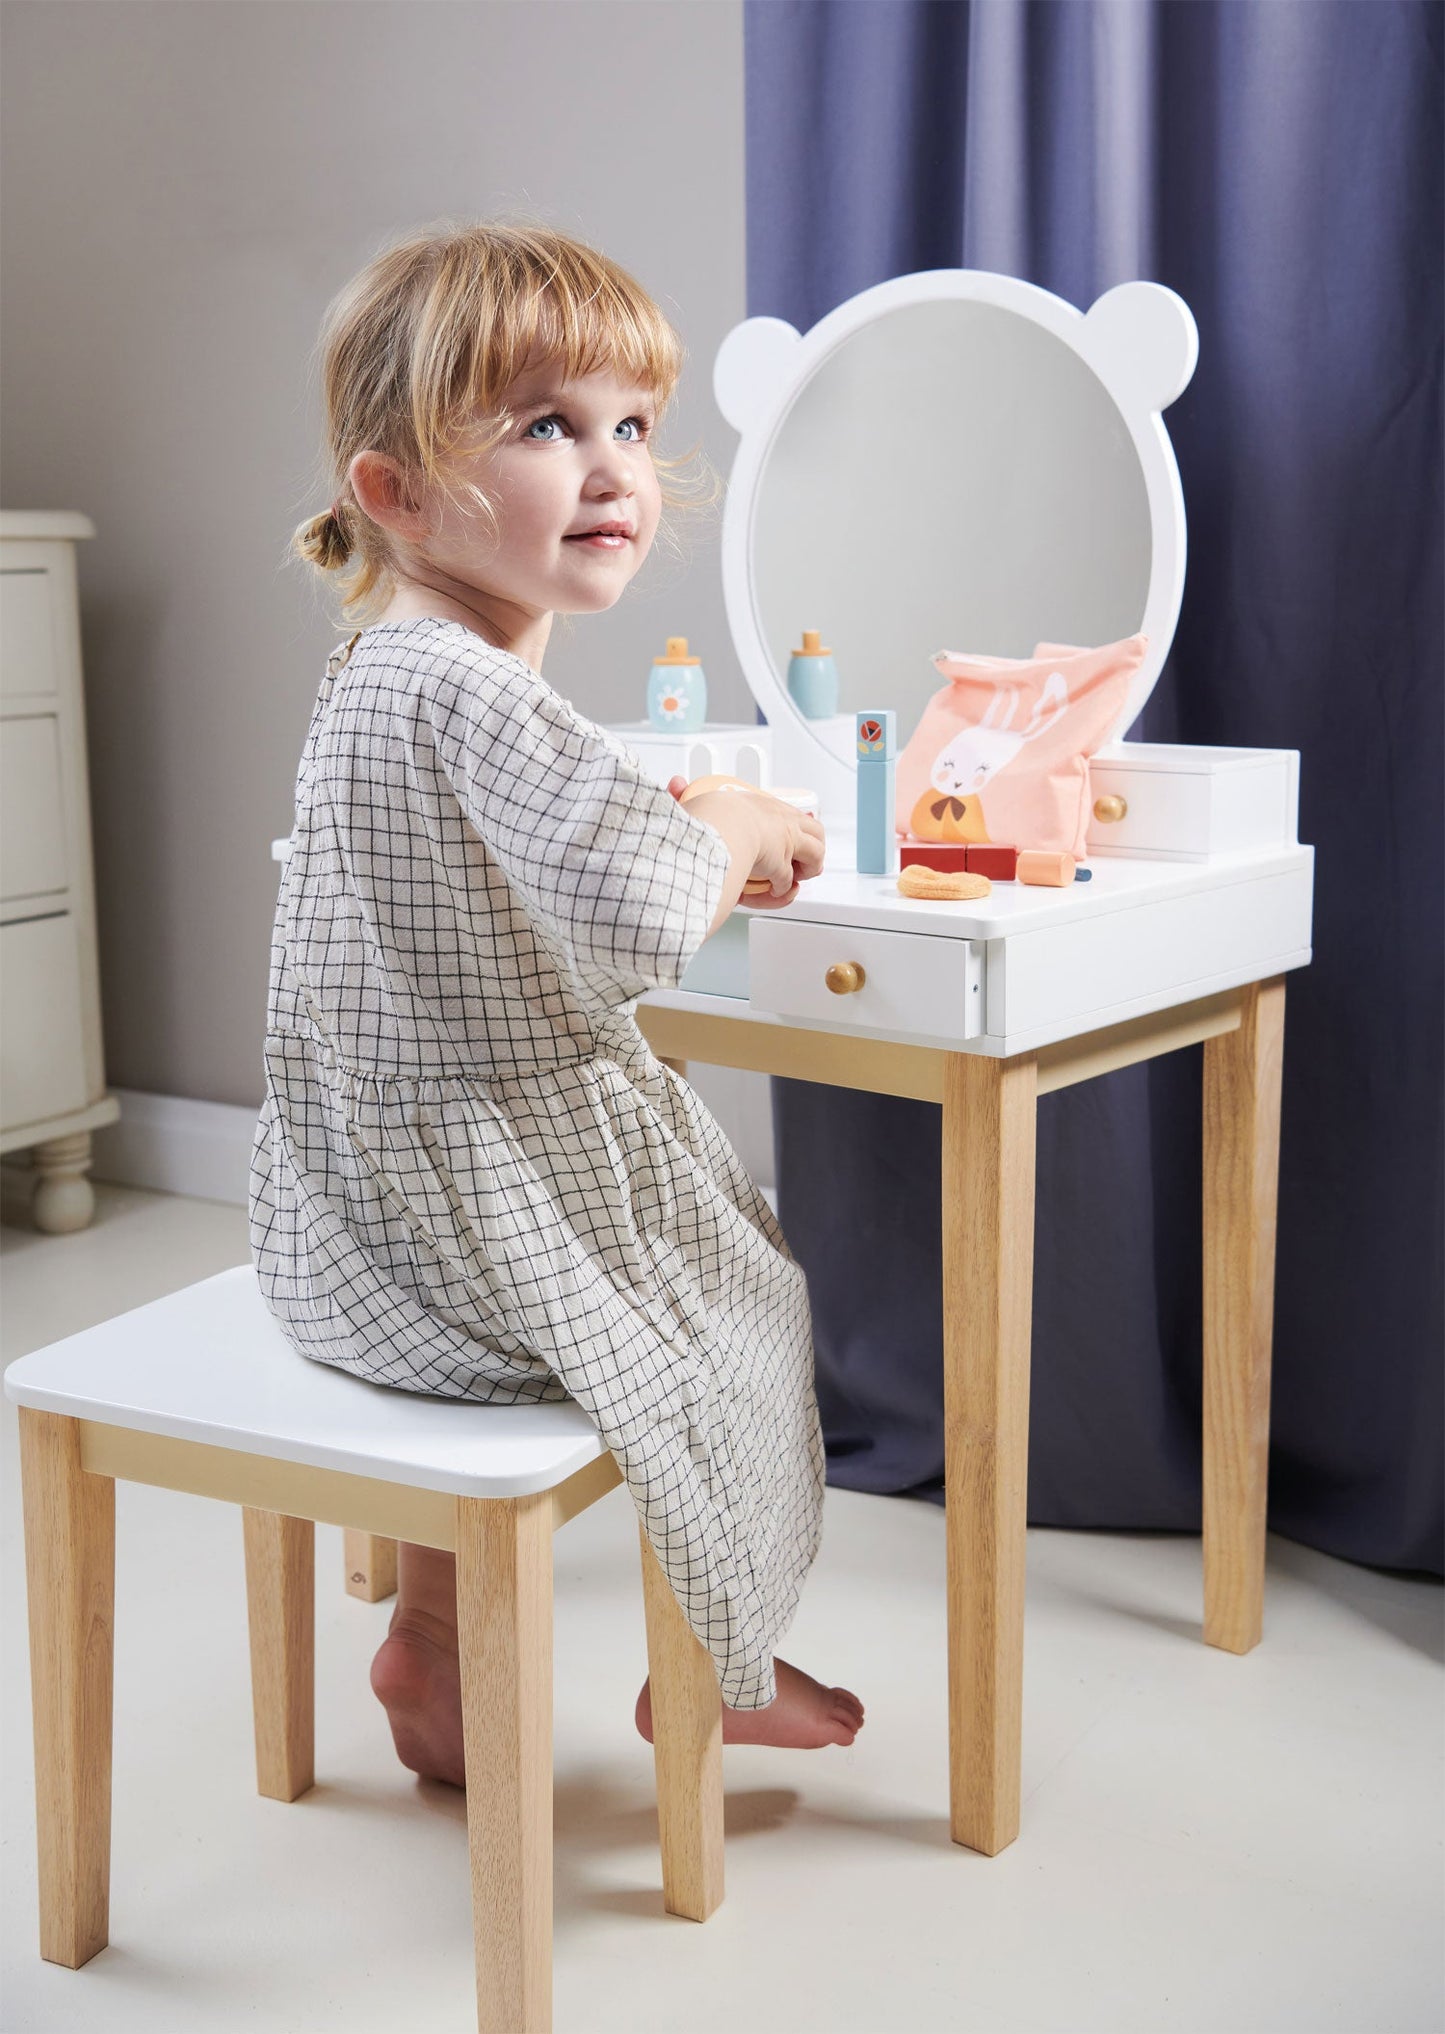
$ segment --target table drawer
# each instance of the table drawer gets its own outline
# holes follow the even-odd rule
[[[933,1039],[968,1039],[983,1033],[983,944],[966,939],[757,917],[749,928],[749,1002],[754,1009],[786,1017]],[[851,965],[862,972],[861,985],[843,993],[829,987],[828,971]]]
[[[57,665],[53,619],[52,573],[43,569],[6,569],[0,572],[0,695],[54,693],[57,688]]]
[[[64,891],[67,885],[57,717],[53,715],[35,715],[0,721],[0,902]]]

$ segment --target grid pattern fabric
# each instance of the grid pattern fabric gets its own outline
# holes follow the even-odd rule
[[[250,1166],[250,1237],[262,1293],[302,1354],[401,1390],[499,1403],[575,1398],[617,1459],[652,1547],[733,1708],[764,1707],[776,1695],[773,1660],[820,1542],[824,1469],[806,1281],[772,1214],[719,1127],[686,1082],[652,1055],[633,1018],[635,999],[649,987],[674,987],[710,926],[729,863],[725,842],[645,775],[618,739],[576,713],[527,664],[456,623],[430,618],[372,626],[331,656],[303,749],[271,957],[263,1106]]]

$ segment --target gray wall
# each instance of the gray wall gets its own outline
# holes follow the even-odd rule
[[[745,313],[741,0],[310,1],[306,4],[8,0],[0,20],[0,243],[3,247],[3,496],[6,507],[83,510],[99,530],[79,556],[108,1077],[113,1085],[237,1104],[258,1104],[267,953],[277,880],[268,841],[288,830],[296,759],[327,652],[340,635],[306,568],[282,562],[294,522],[325,505],[317,483],[319,408],[311,357],[326,301],[390,233],[445,217],[526,213],[599,244],[655,293],[680,330],[690,358],[664,450],[702,443],[724,473],[735,441],[710,399],[710,361],[720,337]],[[687,632],[705,659],[714,719],[752,717],[721,603],[716,510],[690,535],[682,562],[657,552],[612,613],[555,623],[545,675],[594,719],[640,718],[648,664],[667,633]],[[707,1074],[699,1078],[760,1178],[771,1178],[760,1085]]]

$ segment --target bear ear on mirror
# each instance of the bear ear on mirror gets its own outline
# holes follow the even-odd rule
[[[713,370],[714,397],[725,418],[739,432],[745,431],[769,405],[781,387],[792,378],[800,336],[797,330],[785,321],[769,317],[756,317],[743,322],[726,335],[718,351]]]
[[[1151,411],[1162,411],[1176,400],[1192,378],[1198,355],[1198,335],[1193,315],[1184,300],[1165,286],[1144,280],[1120,285],[1100,296],[1085,316],[1081,348],[1114,393],[1127,403],[1142,404]]]

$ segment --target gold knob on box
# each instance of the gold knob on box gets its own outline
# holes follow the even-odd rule
[[[828,989],[837,994],[845,994],[857,991],[864,985],[866,978],[864,968],[856,962],[845,962],[832,965],[826,971],[825,982]]]
[[[1116,794],[1101,795],[1094,803],[1093,812],[1095,819],[1102,823],[1115,823],[1122,820],[1127,814],[1127,802],[1123,797]]]

